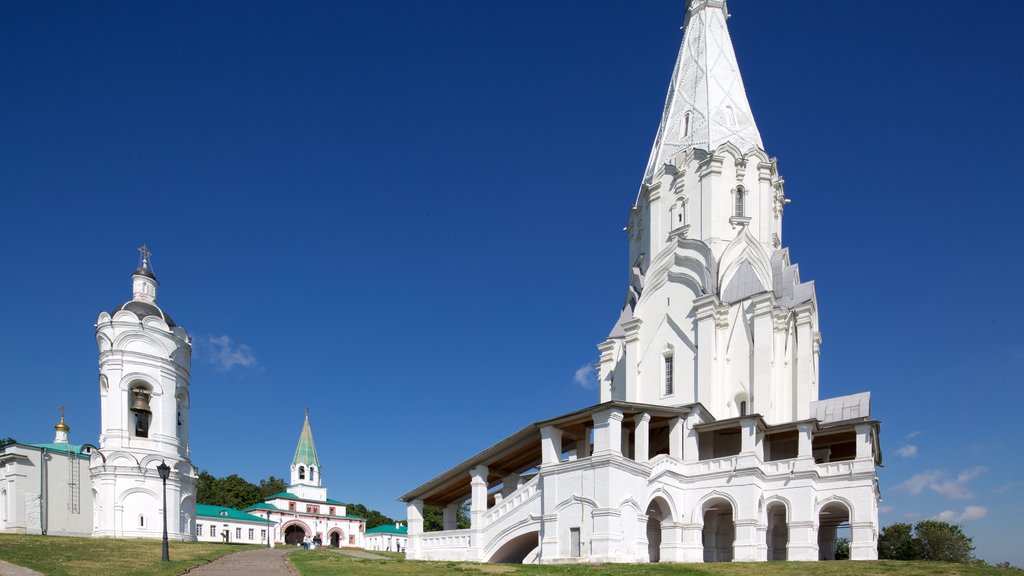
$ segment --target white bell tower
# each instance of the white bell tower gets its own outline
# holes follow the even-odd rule
[[[163,461],[172,469],[166,483],[168,538],[184,541],[194,540],[196,472],[190,461],[188,439],[191,339],[157,304],[158,283],[152,268],[150,252],[144,246],[139,249],[140,262],[132,277],[132,299],[110,312],[100,312],[96,324],[96,339],[99,350],[101,421],[98,453],[94,454],[90,463],[94,496],[94,536],[106,537],[162,538],[163,488],[157,467]]]

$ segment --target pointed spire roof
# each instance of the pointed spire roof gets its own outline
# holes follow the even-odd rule
[[[709,151],[728,141],[744,152],[755,146],[763,149],[762,141],[747,99],[726,22],[729,16],[725,0],[688,0],[688,8],[684,24],[684,35],[666,99],[663,115],[645,174],[644,181],[650,179],[660,167],[684,150],[699,148]]]
[[[305,419],[293,460],[292,465],[301,463],[315,466],[319,469],[319,464],[317,456],[309,422],[309,410],[307,407]]]

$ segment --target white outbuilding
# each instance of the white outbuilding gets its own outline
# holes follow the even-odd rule
[[[599,347],[599,404],[534,423],[400,497],[408,506],[409,559],[545,563],[578,562],[677,562],[835,559],[838,528],[849,529],[852,560],[877,558],[879,423],[871,417],[869,393],[819,399],[819,349],[822,343],[814,282],[805,281],[783,244],[782,219],[788,200],[776,160],[766,153],[746,95],[726,23],[726,0],[689,0],[684,34],[647,170],[628,218],[629,278],[618,320]],[[423,532],[423,506],[443,508],[444,530]],[[470,501],[471,528],[456,529],[457,508]]]

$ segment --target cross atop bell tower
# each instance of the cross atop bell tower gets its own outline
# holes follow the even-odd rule
[[[133,300],[154,304],[156,303],[156,292],[159,284],[152,270],[152,264],[151,259],[152,253],[144,244],[136,250],[139,252],[139,263],[132,276],[133,286]]]

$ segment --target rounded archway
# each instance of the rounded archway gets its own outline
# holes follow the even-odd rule
[[[339,548],[345,540],[345,535],[340,529],[336,528],[330,531],[328,535],[329,544],[331,548]]]
[[[852,515],[849,506],[842,501],[836,500],[826,503],[820,510],[818,516],[818,538],[819,560],[843,560],[849,558],[849,546],[851,542],[849,523]],[[840,541],[845,539],[847,549],[843,550],[839,545]]]
[[[510,563],[521,564],[539,545],[539,531],[530,531],[510,539],[500,547],[490,558],[487,562],[494,563]],[[385,548],[390,550],[390,544]]]
[[[646,513],[648,518],[647,522],[646,533],[648,544],[648,561],[652,563],[658,563],[661,559],[661,547],[663,542],[664,522],[671,520],[671,509],[666,501],[660,497],[656,497],[649,503]]]
[[[773,501],[768,504],[766,512],[766,535],[767,561],[785,561],[788,557],[789,526],[788,528],[786,505],[780,501]]]
[[[308,533],[303,525],[299,523],[292,523],[284,528],[283,534],[285,543],[291,545],[295,545],[302,544]]]
[[[731,502],[724,498],[714,498],[705,503],[702,507],[703,524],[702,537],[704,562],[728,562],[733,560],[733,549],[735,537],[734,512]]]

